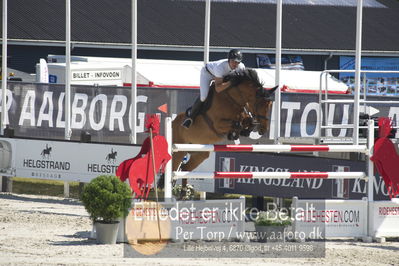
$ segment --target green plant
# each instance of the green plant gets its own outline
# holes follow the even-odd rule
[[[259,212],[257,217],[255,221],[255,225],[260,226],[287,226],[291,225],[291,220],[289,216],[285,213],[276,211],[269,211],[265,212],[261,211],[262,212]]]
[[[81,198],[85,208],[89,214],[91,219],[95,222],[111,223],[121,217],[126,217],[129,212],[129,208],[131,207],[132,195],[130,187],[125,183],[121,182],[117,177],[113,176],[102,175],[95,178],[90,182],[84,186]]]
[[[172,190],[172,194],[179,200],[193,200],[195,195],[195,191],[193,186],[189,184],[185,185],[187,186],[177,185],[175,185]]]

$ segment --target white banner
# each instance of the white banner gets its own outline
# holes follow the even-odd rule
[[[362,237],[367,235],[367,199],[359,200],[299,200],[294,197],[293,202],[293,206],[295,213],[294,229],[297,234],[303,235],[307,238],[316,239],[323,239],[326,237]]]
[[[71,181],[88,182],[92,179],[100,175],[114,175],[119,164],[125,160],[136,156],[140,150],[140,146],[117,145],[69,142],[20,139],[0,139],[5,142],[13,143],[14,147],[12,152],[15,159],[13,166],[15,170],[15,176],[22,177],[59,180],[66,181]]]
[[[135,157],[141,149],[141,145],[123,145],[109,144],[83,143],[63,141],[37,140],[6,138],[0,138],[0,175],[6,176],[10,176],[68,181],[90,182],[90,180],[100,175],[114,175],[119,164],[124,160]],[[214,180],[207,180],[193,179],[188,182],[194,186],[195,191],[214,192]],[[213,154],[195,171],[214,171],[215,167],[215,155]]]
[[[371,228],[371,232],[372,236],[379,237],[399,237],[399,199],[393,199],[390,201],[381,201],[371,202],[370,205],[371,225],[370,223]]]

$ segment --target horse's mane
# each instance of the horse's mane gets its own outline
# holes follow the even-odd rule
[[[257,87],[263,87],[263,85],[259,80],[257,72],[253,69],[249,68],[245,68],[247,69],[234,71],[225,76],[224,77],[224,81],[231,81],[232,84],[239,84],[246,81],[251,81],[255,83]]]

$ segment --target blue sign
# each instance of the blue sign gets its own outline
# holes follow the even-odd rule
[[[57,83],[57,76],[55,75],[51,75],[50,73],[49,78],[49,83]]]

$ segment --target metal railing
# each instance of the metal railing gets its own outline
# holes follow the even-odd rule
[[[355,70],[324,70],[320,75],[319,100],[319,111],[318,116],[321,121],[317,125],[318,129],[317,136],[319,141],[323,138],[322,134],[322,130],[329,129],[346,129],[353,129],[352,143],[357,144],[359,143],[359,135],[354,133],[359,132],[359,128],[368,128],[365,126],[360,126],[359,123],[345,124],[337,124],[329,123],[328,116],[329,118],[328,109],[329,111],[328,105],[334,103],[353,103],[354,106],[353,117],[352,121],[356,122],[360,120],[356,117],[359,113],[361,103],[365,114],[367,111],[367,107],[370,107],[370,104],[399,104],[399,101],[380,100],[382,101],[372,100],[368,101],[366,92],[368,84],[366,83],[368,73],[391,74],[399,74],[399,71],[389,71],[367,70],[360,70],[360,73],[363,74],[363,97],[356,101],[356,94],[359,93],[360,95],[360,91],[355,91],[353,95],[354,99],[329,99],[328,90],[328,74],[333,73],[355,73]],[[323,79],[324,83],[324,94],[323,91]],[[346,142],[348,142],[348,138],[346,138]],[[323,111],[323,106],[324,104],[324,113]],[[399,127],[395,126],[395,128],[399,128]],[[322,119],[322,115],[324,119]]]

